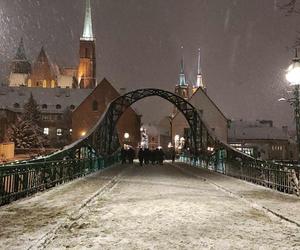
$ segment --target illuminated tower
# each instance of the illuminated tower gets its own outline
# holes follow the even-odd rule
[[[189,99],[189,94],[188,83],[187,85],[185,76],[184,67],[184,60],[182,56],[180,63],[180,69],[179,80],[179,84],[176,85],[175,90],[175,94],[176,94],[187,100]]]
[[[192,90],[194,94],[199,87],[200,87],[204,90],[206,91],[206,87],[204,86],[202,77],[201,62],[201,58],[200,47],[198,50],[198,61],[197,66],[198,64],[197,71],[197,77],[196,82],[193,86],[193,89]]]
[[[91,5],[90,0],[86,0],[86,4],[84,24],[83,34],[80,40],[80,51],[79,49],[80,60],[78,70],[78,83],[80,88],[94,88],[96,85],[96,65],[95,42],[95,38],[93,34],[92,23]]]
[[[27,81],[27,86],[30,87],[56,88],[57,84],[57,75],[53,66],[53,65],[49,59],[44,49],[44,47],[42,47],[40,52],[37,58],[32,67],[32,71],[29,75]]]

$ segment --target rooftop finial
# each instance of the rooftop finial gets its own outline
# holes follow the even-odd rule
[[[93,41],[94,39],[94,37],[92,27],[92,22],[91,5],[90,0],[86,0],[86,7],[85,12],[84,27],[83,34],[81,40]]]

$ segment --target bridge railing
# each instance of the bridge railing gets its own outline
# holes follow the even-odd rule
[[[117,153],[112,156],[103,158],[104,157],[93,157],[81,159],[69,159],[53,161],[46,161],[21,163],[17,163],[0,167],[0,206],[11,202],[20,198],[22,198],[55,186],[94,172],[107,167],[119,161],[119,153]]]
[[[220,150],[208,157],[196,157],[186,154],[182,154],[179,159],[180,162],[183,162],[195,167],[201,167],[250,182],[285,193],[300,195],[300,185],[299,181],[300,173],[300,165],[285,164],[268,161],[258,160],[244,155],[238,152],[222,150]]]

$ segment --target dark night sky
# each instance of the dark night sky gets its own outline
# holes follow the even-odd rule
[[[129,90],[146,87],[154,87],[173,90],[178,80],[179,62],[181,55],[180,46],[184,45],[185,66],[188,80],[194,80],[196,75],[197,47],[201,47],[203,76],[208,89],[208,93],[228,118],[233,119],[243,118],[248,120],[263,119],[273,119],[278,125],[293,124],[292,108],[286,103],[277,102],[277,98],[287,95],[288,85],[284,77],[284,73],[293,55],[291,47],[296,39],[299,28],[300,15],[287,16],[276,7],[276,2],[285,2],[277,0],[91,0],[93,8],[94,32],[97,39],[97,75],[99,80],[106,76],[116,88],[125,87]],[[0,0],[0,30],[2,39],[0,40],[1,68],[14,56],[20,37],[23,36],[28,55],[31,60],[35,59],[41,46],[44,45],[51,59],[62,66],[75,66],[78,62],[78,54],[79,38],[82,31],[84,10],[84,0]],[[166,102],[154,97],[138,103],[138,110],[149,120],[157,118],[159,113],[166,115],[170,105],[162,106]],[[2,68],[2,78],[6,77]]]

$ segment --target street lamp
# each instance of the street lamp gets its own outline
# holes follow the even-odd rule
[[[130,136],[129,133],[125,132],[124,135],[124,139],[128,140]]]
[[[172,126],[174,115],[173,114],[169,116],[166,116],[166,117],[168,120],[170,124],[170,131],[171,143],[172,141],[172,134],[173,124]]]
[[[293,98],[288,99],[287,101],[294,107],[294,111],[296,127],[297,144],[298,148],[298,159],[299,161],[300,147],[300,114],[299,99],[299,95],[300,75],[300,57],[299,59],[298,54],[297,47],[295,51],[295,56],[292,61],[292,63],[288,68],[286,72],[286,78],[288,82],[289,82],[291,86],[294,86],[293,94]]]

